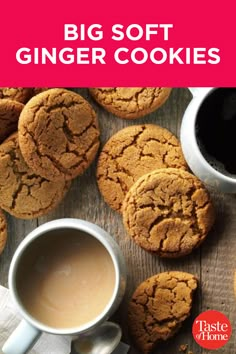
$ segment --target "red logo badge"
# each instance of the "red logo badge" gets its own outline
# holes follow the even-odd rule
[[[201,347],[212,350],[220,348],[226,344],[229,340],[231,335],[232,329],[229,319],[222,313],[218,311],[213,310],[209,310],[200,314],[194,321],[192,329],[193,336],[195,340]]]

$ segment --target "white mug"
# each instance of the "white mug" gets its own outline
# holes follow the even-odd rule
[[[2,349],[3,354],[22,354],[27,353],[37,340],[42,332],[60,335],[77,335],[92,330],[107,320],[117,308],[124,294],[126,282],[126,270],[124,258],[118,245],[110,235],[102,229],[96,225],[86,221],[78,219],[70,219],[68,218],[51,221],[40,226],[31,232],[22,242],[17,249],[14,255],[10,266],[9,275],[9,289],[13,300],[23,319],[19,325],[7,340]],[[64,329],[52,328],[40,322],[27,312],[22,304],[18,295],[16,283],[16,274],[20,261],[24,255],[25,250],[38,238],[45,235],[49,232],[60,229],[70,229],[82,231],[96,238],[106,249],[109,253],[113,262],[115,271],[115,286],[112,296],[103,312],[93,320],[78,327],[74,328]]]
[[[226,193],[236,193],[236,178],[223,174],[222,172],[215,169],[206,159],[203,155],[200,149],[197,141],[196,122],[198,113],[201,106],[205,99],[214,92],[218,88],[189,88],[193,96],[193,97],[186,110],[183,117],[181,128],[180,137],[183,153],[188,164],[193,173],[197,176],[206,184]]]

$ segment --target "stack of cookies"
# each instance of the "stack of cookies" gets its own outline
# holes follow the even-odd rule
[[[162,257],[175,258],[189,254],[202,243],[214,222],[214,209],[208,192],[200,180],[190,172],[184,159],[179,141],[171,132],[159,126],[151,124],[127,126],[112,136],[103,148],[98,159],[97,172],[98,186],[105,200],[111,208],[123,214],[124,225],[132,239],[140,246],[146,250],[157,254]],[[98,103],[110,112],[121,118],[128,119],[137,119],[160,107],[167,99],[172,89],[168,88],[99,88],[89,89],[92,95]]]
[[[124,224],[131,238],[140,246],[146,250],[157,254],[162,257],[175,258],[189,254],[202,243],[214,222],[214,209],[208,192],[200,180],[188,171],[188,167],[184,159],[178,139],[169,131],[159,126],[150,124],[126,127],[112,136],[103,148],[98,159],[97,172],[98,186],[106,202],[115,210],[123,214]]]
[[[171,132],[157,125],[149,124],[127,126],[112,136],[103,148],[98,159],[97,172],[98,187],[108,205],[116,211],[122,213],[125,227],[132,239],[140,246],[146,250],[162,257],[175,258],[189,254],[202,243],[214,222],[214,209],[208,192],[200,180],[190,172],[183,156],[179,140]],[[95,88],[90,91],[95,100],[107,110],[121,118],[128,119],[136,119],[147,114],[160,107],[167,99],[172,89],[168,88]]]
[[[148,252],[167,258],[178,258],[189,254],[203,242],[214,222],[214,209],[208,192],[202,182],[190,172],[182,153],[180,142],[170,131],[154,124],[132,125],[119,131],[109,139],[102,149],[97,163],[97,180],[99,189],[107,204],[116,211],[122,214],[124,225],[131,239]],[[183,321],[190,315],[192,305],[193,295],[197,287],[197,279],[190,273],[172,271],[157,274],[150,278],[143,281],[136,289],[130,301],[128,317],[130,332],[137,346],[143,354],[149,354],[162,341],[171,338],[181,326]],[[161,96],[155,96],[157,89],[139,88],[134,89],[120,88],[98,88],[90,90],[93,96],[105,109],[121,118],[128,119],[135,119],[152,111],[156,101],[163,96],[163,101],[153,109],[157,109],[167,98],[170,91],[159,91]]]
[[[88,102],[76,93],[63,89],[28,89],[20,88],[16,89],[2,88],[0,92],[0,123],[1,127],[0,140],[0,207],[17,218],[30,219],[39,217],[49,212],[56,207],[63,198],[70,187],[71,180],[84,172],[89,166],[95,157],[99,146],[99,129],[96,114]],[[0,217],[0,252],[4,249],[6,238],[6,222],[1,212]]]

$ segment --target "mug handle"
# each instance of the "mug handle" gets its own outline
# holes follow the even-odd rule
[[[2,348],[2,353],[5,354],[23,354],[27,353],[34,344],[37,341],[41,334],[41,331],[40,331],[24,320],[22,320],[18,326],[10,336],[5,343]]]
[[[194,97],[207,94],[212,88],[213,87],[201,87],[203,88],[194,87],[192,88],[190,87],[188,88],[191,93],[192,93],[193,97]]]

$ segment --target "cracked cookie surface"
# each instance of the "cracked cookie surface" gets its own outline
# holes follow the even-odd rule
[[[90,89],[90,92],[96,101],[101,105],[108,111],[123,119],[134,119],[142,117],[152,112],[162,106],[170,95],[171,89],[169,88],[157,87],[159,88],[140,88],[115,87],[111,88],[94,88]]]
[[[32,93],[31,88],[22,88],[20,87],[16,88],[0,87],[0,99],[5,99],[3,98],[10,99],[23,103],[26,103],[29,99],[30,98]]]
[[[133,295],[129,305],[128,314],[128,322],[130,332],[136,344],[143,354],[148,354],[162,341],[169,339],[178,331],[181,326],[183,321],[189,316],[191,311],[193,294],[197,287],[197,280],[192,274],[176,271],[171,271],[157,274],[146,280],[138,286]]]
[[[7,221],[5,216],[2,210],[0,208],[0,256],[3,251],[5,247],[7,239]]]
[[[202,243],[214,222],[214,209],[208,192],[203,184],[198,178],[186,171],[178,169],[169,168],[156,170],[141,177],[130,189],[125,198],[123,205],[123,218],[124,224],[131,238],[140,246],[146,250],[157,254],[163,257],[173,258],[183,256],[188,254]]]
[[[63,179],[69,180],[83,173],[89,166],[94,159],[99,146],[99,133],[98,124],[95,112],[87,101],[79,95],[73,92],[63,89],[50,89],[35,96],[26,104],[20,116],[19,123],[19,142],[23,157],[28,165],[39,175],[49,180],[56,181]]]
[[[108,205],[115,210],[121,212],[123,200],[126,194],[135,181],[143,175],[158,168],[173,167],[187,169],[187,165],[184,159],[178,139],[169,131],[157,125],[151,124],[137,125],[127,127],[119,131],[109,139],[103,148],[98,159],[97,172],[97,180],[100,191]]]
[[[57,206],[63,198],[68,190],[71,182],[62,180],[56,183],[43,178],[34,173],[26,164],[19,149],[18,134],[14,133],[0,145],[0,207],[16,217],[24,219],[32,219],[46,214]]]
[[[8,99],[4,99],[0,100],[0,128],[1,126],[0,133],[0,143],[5,139],[12,133],[16,131],[17,131],[19,117],[21,112],[24,107],[24,105],[20,102]]]

